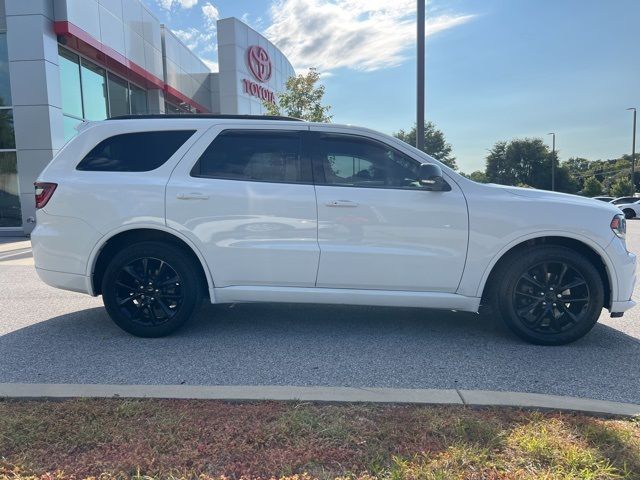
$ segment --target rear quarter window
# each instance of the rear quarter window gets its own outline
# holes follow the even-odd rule
[[[142,172],[154,170],[162,165],[194,134],[196,130],[178,130],[174,131],[155,131],[128,133],[116,135],[103,140],[88,153],[77,166],[76,169],[82,171]]]

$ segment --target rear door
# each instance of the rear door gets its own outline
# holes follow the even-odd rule
[[[309,130],[305,125],[249,126],[244,124],[215,126],[202,137],[181,162],[172,175],[166,190],[167,224],[188,236],[201,248],[209,266],[216,287],[258,285],[311,287],[315,285],[319,256],[316,203],[310,159],[302,155],[302,132]]]

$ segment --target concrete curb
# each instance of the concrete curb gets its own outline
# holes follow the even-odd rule
[[[0,388],[0,398],[17,399],[112,398],[150,398],[183,399],[306,401],[331,402],[409,403],[418,404],[444,404],[478,406],[508,406],[512,407],[572,411],[606,415],[635,416],[640,415],[640,405],[564,396],[527,393],[472,390],[434,389],[401,389],[379,388],[273,386],[208,386],[174,385],[52,384],[33,384],[1,383]]]

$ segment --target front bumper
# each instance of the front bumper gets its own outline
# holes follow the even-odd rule
[[[621,240],[614,238],[606,250],[609,257],[613,264],[613,270],[611,273],[611,282],[616,282],[615,286],[612,290],[613,295],[610,308],[609,309],[611,313],[622,313],[630,309],[636,304],[632,299],[636,281],[636,255],[628,251]]]

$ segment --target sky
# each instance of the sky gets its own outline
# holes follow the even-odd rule
[[[496,141],[538,136],[550,144],[549,132],[556,132],[556,145],[561,160],[579,156],[593,160],[615,158],[631,152],[632,113],[625,108],[640,106],[640,0],[427,0],[426,79],[426,118],[443,131],[462,172],[484,169],[485,157]],[[388,133],[410,128],[415,122],[416,59],[415,44],[416,0],[143,0],[145,4],[216,72],[217,68],[215,21],[219,18],[237,17],[267,37],[284,52],[300,74],[310,67],[319,68],[326,89],[325,102],[332,106],[333,122],[366,126]]]

